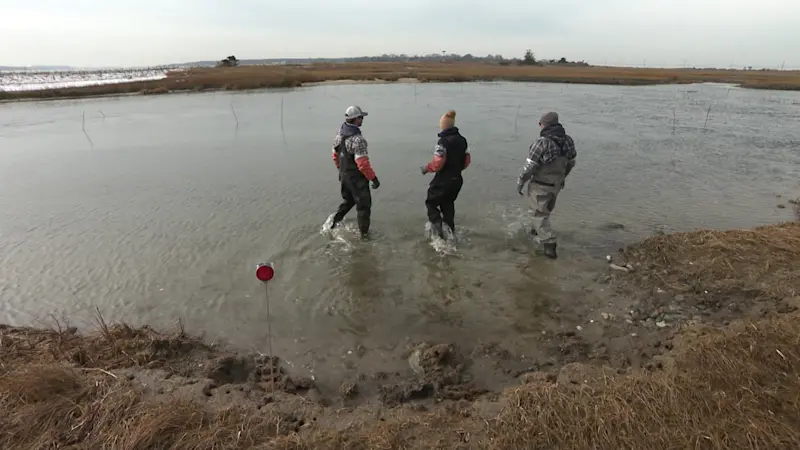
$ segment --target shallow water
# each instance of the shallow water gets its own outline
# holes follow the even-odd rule
[[[656,232],[755,226],[790,219],[792,210],[775,207],[800,193],[797,176],[800,159],[800,94],[752,91],[718,85],[622,87],[545,84],[484,83],[460,84],[331,85],[287,91],[177,95],[0,105],[0,322],[41,325],[51,315],[80,326],[89,326],[96,306],[107,320],[168,326],[180,318],[189,328],[246,348],[267,352],[265,293],[254,276],[256,262],[274,260],[279,274],[270,287],[275,352],[317,371],[336,371],[344,354],[362,343],[379,361],[408,339],[430,338],[470,343],[506,336],[524,336],[558,324],[558,311],[579,300],[604,263],[604,254]],[[557,110],[579,149],[578,164],[559,200],[552,222],[560,237],[560,259],[554,262],[535,257],[527,231],[527,203],[515,193],[515,182],[542,111]],[[319,230],[341,199],[329,148],[345,107],[357,103],[370,113],[363,128],[382,187],[373,193],[373,241],[365,244],[346,231],[336,238]],[[424,196],[429,177],[421,176],[417,168],[431,157],[440,114],[451,107],[458,111],[457,123],[469,141],[473,157],[457,207],[458,250],[445,254],[436,251],[424,240]]]

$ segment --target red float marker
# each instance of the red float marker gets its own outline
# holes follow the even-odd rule
[[[256,278],[262,282],[266,283],[272,280],[275,274],[274,265],[271,263],[261,263],[257,265],[256,272]]]

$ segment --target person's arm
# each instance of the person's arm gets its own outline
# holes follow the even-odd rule
[[[332,149],[332,158],[335,165],[338,170],[340,167],[339,157],[337,149],[341,143],[341,139],[342,139],[341,135],[337,133],[336,138],[335,136],[334,141]]]
[[[368,144],[365,138],[361,134],[353,137],[349,140],[348,144],[352,145],[352,149],[355,157],[356,164],[359,170],[368,180],[372,181],[377,178],[375,173],[371,165],[368,153]]]
[[[434,149],[434,153],[432,159],[425,167],[425,172],[437,172],[442,169],[446,161],[446,148],[439,142]]]
[[[566,166],[565,177],[569,176],[570,173],[575,166],[576,162],[575,158],[574,158],[570,160],[569,160]]]
[[[466,146],[465,157],[464,165],[462,170],[464,170],[468,168],[471,163],[471,155],[468,143],[464,138],[464,142]]]
[[[571,137],[568,137],[566,141],[567,146],[565,155],[569,160],[566,167],[565,178],[570,174],[576,163],[576,159],[577,155],[574,142]]]
[[[529,154],[519,176],[518,182],[518,186],[522,186],[528,181],[529,181],[534,171],[540,166],[544,150],[545,150],[543,138],[539,138],[529,147]]]

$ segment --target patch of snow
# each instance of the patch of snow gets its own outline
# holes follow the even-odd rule
[[[83,70],[29,71],[0,71],[0,91],[15,92],[80,87],[98,85],[112,84],[163,79],[167,76],[167,72],[175,70],[171,68],[158,68],[156,69],[141,69]]]

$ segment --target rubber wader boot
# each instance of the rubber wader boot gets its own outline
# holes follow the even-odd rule
[[[443,226],[441,223],[438,223],[433,226],[434,231],[439,238],[444,240],[445,236]]]
[[[545,243],[544,245],[543,243],[544,255],[547,257],[551,259],[556,259],[557,257],[556,246],[558,245],[555,243]]]

